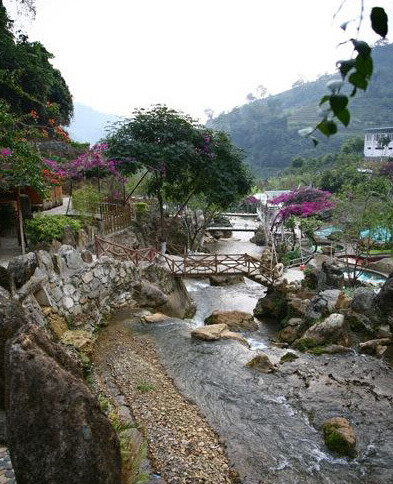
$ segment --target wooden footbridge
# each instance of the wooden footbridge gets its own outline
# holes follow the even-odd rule
[[[205,277],[211,275],[244,275],[261,283],[261,261],[258,259],[247,254],[200,254],[180,256],[162,255],[155,248],[135,249],[97,237],[95,240],[97,257],[105,255],[122,260],[130,260],[137,266],[143,262],[154,263],[168,268],[173,275],[181,277]]]
[[[223,232],[255,232],[257,231],[257,227],[252,225],[244,224],[245,225],[227,226],[211,226],[206,228],[205,231],[208,232],[220,231]]]

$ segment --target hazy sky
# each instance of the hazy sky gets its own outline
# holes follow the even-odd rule
[[[351,36],[340,29],[341,22],[358,16],[361,0],[348,0],[337,18],[332,19],[342,0],[132,0],[36,0],[37,16],[33,22],[23,22],[31,40],[40,40],[55,57],[53,63],[61,72],[69,86],[75,101],[104,112],[120,115],[130,115],[134,108],[148,106],[154,103],[164,103],[204,120],[204,109],[211,108],[217,114],[245,102],[247,94],[262,83],[271,95],[289,89],[297,79],[314,80],[319,74],[334,72],[336,60],[350,56],[349,46],[337,48],[339,42]],[[365,25],[369,25],[370,5],[384,6],[393,19],[393,0],[366,1]],[[377,36],[367,31],[362,34],[370,42],[377,40]]]

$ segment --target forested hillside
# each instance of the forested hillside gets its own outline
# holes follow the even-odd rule
[[[318,147],[314,148],[310,140],[301,138],[297,130],[317,124],[318,116],[318,106],[320,98],[327,92],[326,83],[339,75],[326,75],[313,82],[307,82],[280,94],[254,101],[239,107],[234,108],[231,112],[222,114],[207,123],[208,127],[227,131],[232,137],[233,142],[246,151],[248,161],[254,173],[258,176],[267,177],[289,165],[296,156],[313,157],[330,152],[336,152],[343,141],[351,137],[363,136],[365,128],[393,125],[393,44],[377,47],[373,50],[374,66],[374,74],[367,92],[358,94],[350,103],[350,108],[352,119],[348,128],[341,128],[338,134],[327,140],[322,137]]]

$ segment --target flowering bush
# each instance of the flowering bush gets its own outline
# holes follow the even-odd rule
[[[46,165],[55,173],[59,176],[70,178],[76,180],[80,180],[86,177],[101,177],[111,175],[123,180],[123,177],[118,169],[119,162],[114,160],[107,160],[104,155],[108,148],[107,144],[103,143],[92,147],[88,152],[81,155],[75,160],[65,163],[60,163],[50,160],[45,160]]]
[[[301,188],[279,196],[271,200],[271,203],[276,205],[281,204],[283,205],[274,220],[274,224],[276,224],[287,219],[292,216],[296,216],[305,218],[327,211],[334,207],[334,204],[331,200],[332,195],[330,192],[321,190],[314,188],[306,187],[308,188]]]

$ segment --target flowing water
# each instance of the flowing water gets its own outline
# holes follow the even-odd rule
[[[391,412],[393,382],[390,369],[380,360],[355,354],[322,356],[300,355],[295,362],[278,365],[278,370],[270,374],[260,374],[246,367],[246,363],[260,352],[266,353],[274,364],[278,363],[281,356],[288,351],[271,346],[271,338],[279,328],[276,322],[262,321],[259,331],[245,335],[251,345],[250,349],[236,342],[228,340],[211,343],[192,340],[189,332],[193,327],[203,324],[203,320],[215,309],[226,310],[234,309],[251,312],[265,289],[257,283],[248,281],[227,287],[210,287],[208,280],[187,280],[186,285],[198,308],[195,317],[188,321],[173,320],[159,325],[133,325],[134,329],[151,334],[158,345],[163,363],[179,388],[187,398],[195,402],[227,445],[228,454],[244,484],[273,483],[392,483],[393,428]],[[349,419],[356,429],[359,453],[356,459],[341,458],[330,454],[324,445],[320,427],[324,419],[342,415]],[[241,233],[230,239],[219,240],[217,250],[222,253],[257,253],[261,250],[247,241],[251,234]]]

